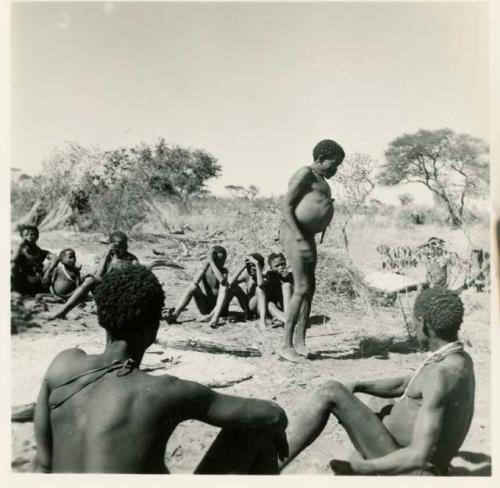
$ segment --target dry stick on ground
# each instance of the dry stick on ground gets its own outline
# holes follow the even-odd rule
[[[237,345],[222,344],[202,339],[157,339],[160,345],[174,349],[185,350],[189,350],[214,354],[229,354],[240,357],[259,357],[263,355],[260,350],[256,348]]]

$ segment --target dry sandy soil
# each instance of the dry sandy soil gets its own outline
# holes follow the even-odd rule
[[[160,335],[162,340],[170,338],[207,337],[214,341],[263,348],[263,357],[241,358],[225,355],[176,350],[155,345],[145,358],[146,366],[162,367],[153,374],[167,373],[213,385],[244,380],[218,390],[225,393],[276,400],[291,416],[298,404],[306,399],[317,386],[330,379],[345,381],[395,375],[414,369],[424,357],[407,338],[399,306],[377,309],[370,313],[354,310],[347,313],[335,309],[322,311],[326,317],[316,315],[308,332],[308,344],[315,352],[315,359],[296,365],[280,361],[274,353],[282,332],[281,328],[269,328],[264,338],[259,332],[255,322],[228,323],[214,331],[196,320],[196,309],[192,305],[180,318],[183,322],[172,327],[162,323]],[[35,314],[32,325],[12,336],[12,406],[34,401],[42,376],[51,360],[59,351],[79,345],[90,353],[102,347],[104,334],[97,324],[92,302],[69,313],[67,320],[48,322]],[[491,471],[490,429],[491,425],[490,396],[490,349],[489,294],[467,291],[462,295],[467,309],[462,336],[475,362],[477,384],[476,407],[471,430],[454,464],[453,475],[488,475]],[[194,421],[184,423],[177,428],[167,446],[166,462],[173,473],[190,473],[217,433],[217,429]],[[306,450],[287,468],[286,473],[331,473],[327,463],[333,458],[345,458],[351,448],[348,438],[333,417],[320,438]],[[105,247],[96,241],[96,236],[61,231],[42,235],[40,246],[54,250],[68,246],[75,247],[79,261],[87,269],[95,265],[95,256],[103,253]],[[12,423],[12,469],[16,472],[31,472],[35,448],[32,423]],[[167,268],[154,270],[164,284],[167,306],[173,306],[186,283],[186,274]],[[145,264],[152,259],[151,245],[132,243],[131,249]],[[186,262],[186,271],[191,275],[196,268],[196,262]]]

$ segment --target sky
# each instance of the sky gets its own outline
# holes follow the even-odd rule
[[[312,162],[312,148],[320,139],[333,138],[343,146],[347,154],[363,152],[383,163],[383,153],[392,139],[405,133],[446,127],[488,140],[489,98],[488,94],[489,54],[487,3],[413,3],[91,3],[16,3],[11,7],[11,138],[12,166],[35,175],[52,148],[69,140],[106,149],[164,138],[170,143],[204,149],[216,156],[223,169],[222,176],[208,185],[214,193],[223,193],[224,185],[257,185],[263,194],[283,194],[291,174],[299,167]]]

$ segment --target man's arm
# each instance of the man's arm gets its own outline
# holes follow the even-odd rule
[[[444,371],[440,369],[436,369],[434,374],[427,377],[422,389],[423,401],[414,426],[412,440],[409,446],[397,450],[383,457],[366,460],[359,459],[350,463],[355,473],[368,475],[373,474],[385,474],[390,475],[404,473],[416,469],[422,468],[429,459],[440,436],[449,389]]]
[[[282,208],[283,218],[290,229],[298,241],[304,240],[304,236],[298,225],[295,215],[295,209],[309,188],[311,181],[311,168],[305,167],[297,171],[290,180],[287,193],[284,198]]]
[[[368,381],[357,381],[351,384],[352,393],[363,393],[384,398],[394,398],[402,395],[411,378],[411,374],[403,377],[391,378]]]
[[[182,395],[185,400],[185,405],[183,409],[184,420],[191,419],[198,420],[221,428],[242,429],[249,429],[272,433],[279,433],[286,429],[288,422],[287,416],[282,408],[274,402],[249,398],[245,398],[217,393],[209,388],[198,383],[180,380],[178,386],[182,391]]]
[[[35,462],[35,472],[50,473],[52,470],[52,436],[50,422],[50,414],[48,402],[49,390],[46,378],[44,377],[38,397],[34,417],[34,424],[37,452]]]

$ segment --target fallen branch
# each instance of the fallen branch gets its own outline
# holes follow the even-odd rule
[[[196,339],[158,339],[159,344],[165,347],[182,350],[190,350],[200,352],[204,352],[212,354],[228,354],[240,357],[261,357],[262,355],[261,351],[256,348],[242,346],[217,343],[212,341]]]
[[[246,375],[243,377],[236,379],[224,381],[218,381],[216,380],[207,382],[206,386],[213,388],[225,388],[248,380],[252,378],[253,377],[253,373],[249,373],[251,374]]]

